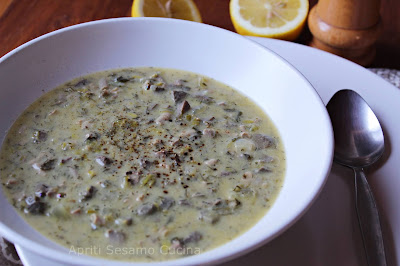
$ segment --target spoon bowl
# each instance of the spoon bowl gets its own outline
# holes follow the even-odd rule
[[[335,133],[335,153],[334,157],[336,162],[348,166],[361,168],[372,164],[378,160],[382,155],[384,151],[384,135],[380,124],[374,113],[362,97],[352,90],[341,90],[332,97],[327,106],[327,107]]]

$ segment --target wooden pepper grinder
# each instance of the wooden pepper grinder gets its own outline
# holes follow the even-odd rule
[[[309,29],[313,35],[313,40],[309,45],[318,48],[346,58],[361,65],[366,66],[372,62],[375,56],[375,44],[379,36],[381,29],[381,21],[379,12],[380,6],[380,0],[319,0],[319,2],[311,9],[308,20]]]

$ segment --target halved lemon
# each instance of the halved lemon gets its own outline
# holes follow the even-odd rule
[[[287,40],[293,40],[297,38],[304,26],[308,14],[309,6],[308,0],[230,0],[230,13],[231,19],[236,30],[240,34],[245,35],[275,38]]]
[[[161,17],[174,18],[188,20],[198,22],[202,22],[201,16],[199,11],[195,3],[191,0],[134,0],[132,7],[131,14],[132,17]]]

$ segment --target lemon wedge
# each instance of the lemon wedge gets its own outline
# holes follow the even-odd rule
[[[198,22],[202,22],[201,16],[199,11],[195,3],[191,0],[134,0],[132,7],[131,14],[132,17],[161,17],[181,19],[193,21]]]
[[[275,38],[287,40],[293,40],[297,38],[303,29],[307,16],[309,8],[308,0],[230,0],[230,14],[233,25],[238,33],[244,35]]]

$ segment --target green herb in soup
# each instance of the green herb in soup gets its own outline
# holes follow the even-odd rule
[[[69,82],[45,94],[24,111],[9,131],[4,141],[0,156],[0,175],[4,190],[10,202],[35,229],[75,253],[105,257],[119,260],[156,261],[172,259],[201,253],[223,244],[242,234],[257,222],[269,209],[282,186],[285,168],[285,155],[277,130],[267,116],[253,102],[234,90],[214,80],[188,72],[154,68],[131,68],[96,73]]]

